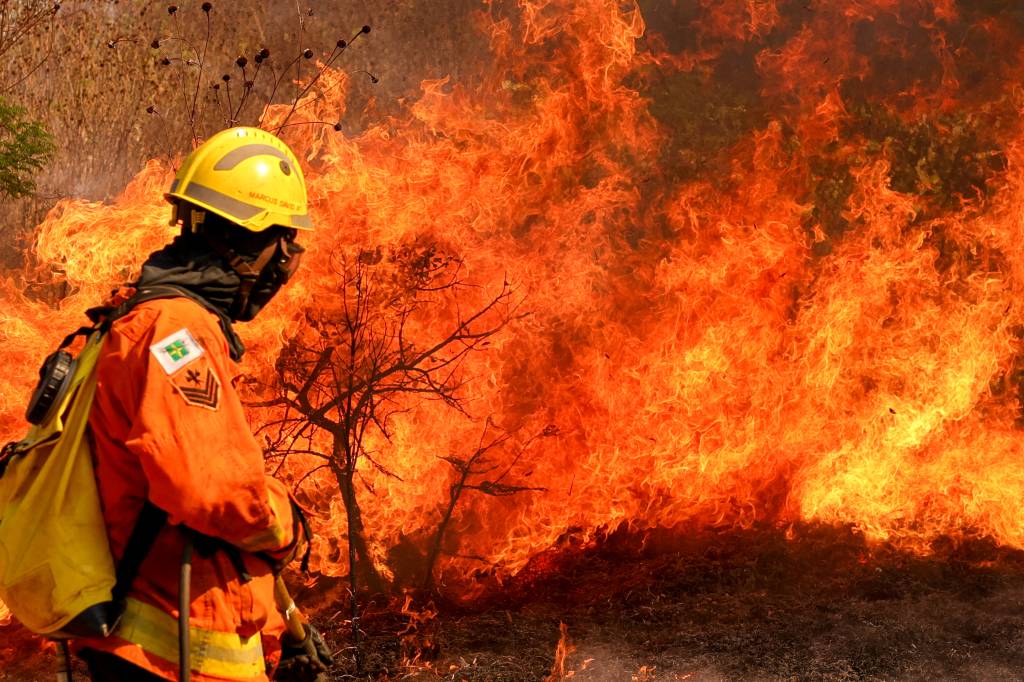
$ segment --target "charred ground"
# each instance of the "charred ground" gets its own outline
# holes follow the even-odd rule
[[[569,547],[541,555],[502,592],[467,608],[441,604],[437,618],[409,629],[410,618],[388,609],[366,614],[365,666],[370,676],[427,680],[540,680],[552,673],[561,622],[567,625],[569,643],[576,648],[566,658],[564,670],[580,680],[915,680],[920,679],[1015,680],[1024,678],[1024,657],[1020,646],[1024,615],[1024,553],[1001,550],[983,540],[937,548],[934,558],[915,557],[886,547],[868,548],[860,535],[848,530],[808,526],[795,528],[793,541],[777,529],[693,535],[682,541],[674,533],[641,538],[617,533],[592,548]],[[318,619],[325,630],[337,632],[327,608]],[[417,653],[423,654],[418,666],[408,664]]]
[[[937,548],[933,558],[916,557],[884,546],[869,548],[860,535],[848,529],[801,525],[789,531],[757,528],[746,532],[632,535],[618,532],[589,547],[568,546],[540,555],[505,588],[468,605],[418,598],[403,612],[401,599],[364,602],[363,674],[355,674],[342,584],[324,579],[296,596],[306,603],[326,604],[313,618],[340,656],[332,679],[520,681],[559,679],[556,655],[561,623],[566,624],[569,652],[564,661],[564,674],[580,680],[610,681],[627,680],[1024,680],[1024,552],[1008,551],[981,539]],[[17,625],[0,628],[0,679],[33,682],[52,679],[53,652]]]

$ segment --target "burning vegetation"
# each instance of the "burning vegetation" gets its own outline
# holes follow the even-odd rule
[[[256,321],[239,327],[248,348],[243,382],[268,465],[312,511],[316,540],[305,596],[332,642],[369,675],[408,673],[478,679],[625,679],[730,679],[795,675],[855,679],[968,670],[953,655],[921,667],[884,649],[885,637],[836,661],[771,657],[858,611],[834,605],[915,597],[911,612],[877,617],[889,625],[933,618],[922,605],[935,594],[1020,593],[1018,550],[1024,549],[1022,449],[1024,344],[1024,92],[1024,16],[1011,2],[749,0],[622,3],[608,0],[492,0],[472,6],[465,31],[488,45],[464,77],[423,81],[418,94],[383,113],[373,101],[355,115],[346,108],[354,77],[334,53],[300,74],[297,99],[260,108],[247,101],[254,70],[275,63],[277,54],[236,62],[243,76],[205,84],[202,97],[241,122],[279,130],[305,164],[316,231],[300,275]],[[40,356],[172,234],[163,197],[175,164],[155,148],[153,157],[112,203],[61,199],[32,233],[21,263],[3,273],[0,334],[9,361],[0,382],[0,432],[14,439]],[[615,641],[593,609],[620,609],[622,632],[675,632],[658,646],[620,640],[651,655],[647,662],[616,651],[614,671],[573,643],[574,625],[558,630],[559,614],[536,594],[563,600],[584,631]],[[453,649],[481,651],[474,626],[508,644],[521,667],[481,667]],[[722,634],[746,626],[777,634],[783,619],[801,626],[766,645]],[[532,623],[534,640],[517,648],[514,621]],[[947,640],[923,635],[905,645],[947,647]],[[441,623],[444,609],[476,620]]]

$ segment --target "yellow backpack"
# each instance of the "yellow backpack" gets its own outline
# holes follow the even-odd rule
[[[157,285],[142,289],[121,305],[87,311],[97,325],[71,333],[44,365],[26,418],[35,424],[21,441],[7,444],[0,452],[0,599],[18,620],[30,630],[53,639],[108,636],[115,628],[124,608],[124,599],[142,562],[167,519],[167,514],[147,501],[130,536],[123,555],[115,569],[95,478],[87,426],[96,388],[95,369],[105,335],[112,322],[142,302],[158,298],[185,296],[206,304],[188,292],[172,285]],[[88,339],[75,359],[64,349],[80,334]]]
[[[0,597],[17,619],[34,632],[56,638],[83,634],[108,634],[117,619],[112,593],[116,577],[94,475],[92,458],[85,431],[96,388],[94,371],[104,335],[98,331],[92,334],[75,361],[70,380],[41,422],[32,427],[24,439],[6,446],[0,459]]]

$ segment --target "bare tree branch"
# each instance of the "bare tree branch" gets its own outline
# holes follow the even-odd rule
[[[505,477],[520,459],[525,451],[541,437],[557,434],[557,430],[550,426],[539,434],[528,439],[517,451],[510,465],[498,480],[474,480],[474,477],[485,476],[499,468],[498,464],[488,459],[488,453],[504,447],[512,438],[514,434],[503,431],[488,441],[488,433],[494,426],[493,420],[488,416],[475,450],[469,457],[464,459],[451,455],[438,457],[453,467],[457,474],[455,481],[449,486],[449,499],[433,537],[426,559],[423,589],[428,591],[434,588],[434,567],[441,552],[445,535],[457,505],[466,490],[473,490],[495,497],[511,496],[521,492],[540,492],[546,488],[502,483],[500,479]]]
[[[433,244],[413,243],[386,250],[379,248],[353,255],[340,252],[331,255],[328,262],[338,281],[331,294],[304,311],[306,322],[286,343],[275,365],[276,379],[271,396],[251,405],[277,412],[268,424],[268,460],[276,462],[279,471],[293,454],[312,456],[319,462],[297,480],[301,483],[326,468],[333,476],[346,509],[348,525],[350,587],[355,595],[358,575],[371,590],[382,591],[385,582],[371,555],[358,499],[356,476],[367,494],[375,495],[369,479],[359,472],[364,466],[388,478],[402,480],[382,452],[371,451],[366,442],[370,432],[390,441],[392,420],[418,401],[438,401],[458,413],[469,416],[463,395],[470,378],[466,375],[467,359],[481,350],[511,322],[522,317],[514,291],[507,281],[491,297],[480,296],[481,290],[462,281],[463,261],[443,253]],[[431,547],[428,575],[439,555],[445,531],[462,491],[472,490],[496,497],[534,489],[502,480],[510,470],[486,459],[486,453],[507,443],[511,434],[492,435],[486,428],[476,451],[462,467],[446,459],[459,473],[446,511]],[[446,329],[424,323],[432,318],[453,320]],[[463,299],[469,293],[477,303],[469,309]],[[485,480],[503,468],[503,476]],[[314,442],[329,448],[324,454]]]

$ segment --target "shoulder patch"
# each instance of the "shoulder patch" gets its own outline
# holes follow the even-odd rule
[[[155,357],[166,374],[170,375],[202,356],[205,352],[191,334],[187,328],[183,328],[178,331],[150,346],[150,351]]]
[[[207,408],[214,411],[218,409],[221,389],[220,381],[206,359],[179,372],[171,377],[171,381],[178,393],[188,405]]]

